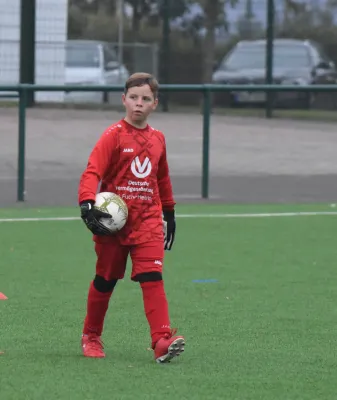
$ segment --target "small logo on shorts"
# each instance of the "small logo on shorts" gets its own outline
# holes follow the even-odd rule
[[[161,265],[162,265],[162,262],[160,260],[156,260],[155,259],[154,264]]]

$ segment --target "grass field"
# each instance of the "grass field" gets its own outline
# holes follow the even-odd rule
[[[166,256],[165,269],[166,290],[169,298],[172,323],[186,338],[186,350],[183,356],[168,365],[156,365],[149,350],[149,334],[138,285],[127,278],[119,283],[111,301],[105,327],[104,340],[107,357],[102,360],[83,359],[79,344],[88,286],[93,274],[95,261],[91,237],[80,220],[7,221],[8,218],[78,216],[78,209],[0,210],[0,291],[8,296],[8,301],[0,301],[0,349],[5,353],[0,356],[0,400],[7,400],[187,399],[270,400],[336,400],[337,288],[336,282],[337,238],[337,215],[321,215],[320,212],[335,211],[329,205],[259,206],[185,205],[178,208],[176,244],[173,251]],[[275,216],[267,213],[314,211],[317,215],[299,215]],[[264,213],[258,218],[248,215],[230,218],[223,213]],[[212,280],[198,283],[194,280]]]

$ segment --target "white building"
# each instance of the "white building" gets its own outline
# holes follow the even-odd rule
[[[67,10],[68,4],[68,0],[36,0],[36,40],[35,63],[35,80],[36,84],[58,84],[63,85],[65,82],[65,43],[67,36],[67,20],[68,14]],[[20,52],[20,0],[0,0],[0,85],[17,84],[19,80]],[[36,101],[63,101],[64,94],[61,92],[40,92],[35,95]]]

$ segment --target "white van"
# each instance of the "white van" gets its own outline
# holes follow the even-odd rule
[[[107,42],[88,40],[69,40],[66,42],[65,81],[66,85],[79,85],[83,86],[94,85],[123,85],[129,76],[129,72],[124,65],[119,64],[117,55],[112,45]],[[101,92],[81,92],[75,92],[65,93],[65,101],[68,102],[120,104],[121,93],[117,92],[111,92],[107,93]]]

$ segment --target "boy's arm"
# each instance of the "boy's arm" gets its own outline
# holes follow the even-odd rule
[[[173,192],[172,185],[169,173],[169,169],[167,159],[166,146],[164,142],[164,149],[161,158],[159,162],[157,178],[158,180],[159,193],[162,206],[163,214],[164,236],[164,250],[171,250],[174,242],[175,236],[176,227],[175,216],[175,212],[174,208],[176,204],[173,197]]]
[[[99,182],[103,179],[111,167],[114,151],[116,148],[116,136],[115,132],[108,128],[103,134],[96,144],[91,153],[88,160],[87,166],[81,177],[78,190],[78,201],[80,204],[84,201],[88,201],[95,202],[96,195]]]
[[[103,212],[93,207],[99,182],[103,179],[109,170],[112,163],[114,150],[116,149],[116,141],[114,132],[108,129],[103,134],[90,154],[87,166],[81,177],[78,192],[78,200],[81,210],[81,217],[89,230],[95,235],[105,236],[110,234],[109,230],[100,222],[100,218],[111,218],[111,215]]]
[[[158,181],[159,193],[163,211],[173,211],[176,203],[174,201],[172,185],[169,170],[167,159],[166,145],[164,142],[164,149],[158,165],[158,172],[157,177]]]

